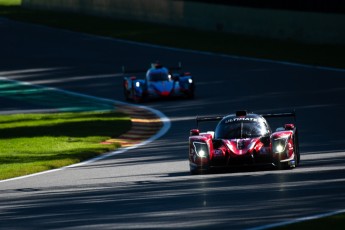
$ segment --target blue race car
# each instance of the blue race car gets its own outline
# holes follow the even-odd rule
[[[142,102],[150,99],[169,98],[181,97],[188,98],[194,98],[194,93],[195,89],[194,82],[193,78],[189,72],[182,72],[180,62],[178,67],[169,68],[162,66],[159,62],[151,64],[151,67],[146,72],[142,71],[141,74],[146,76],[142,79],[140,79],[135,76],[125,76],[123,80],[124,94],[126,100],[132,100],[136,102]],[[123,69],[124,75],[127,72]]]

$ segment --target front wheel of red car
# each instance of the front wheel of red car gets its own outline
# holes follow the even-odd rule
[[[292,160],[283,162],[276,162],[275,164],[278,169],[281,170],[293,169],[293,168],[297,167],[298,163],[298,156],[295,152],[294,154],[294,158]]]
[[[192,166],[190,164],[190,174],[193,175],[207,174],[209,171],[209,169],[208,168],[204,168],[203,166],[203,168]]]

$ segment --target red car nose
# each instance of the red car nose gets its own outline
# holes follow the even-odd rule
[[[170,92],[168,91],[162,91],[161,94],[161,96],[169,96]]]

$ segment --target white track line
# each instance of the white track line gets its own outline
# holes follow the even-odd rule
[[[331,216],[339,214],[345,213],[345,209],[341,210],[340,210],[327,213],[321,214],[305,217],[300,218],[288,221],[278,223],[270,224],[252,228],[246,229],[249,230],[264,230],[272,228],[284,226],[286,225],[298,223],[311,220],[314,220]]]

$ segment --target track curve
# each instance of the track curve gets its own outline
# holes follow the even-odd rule
[[[92,229],[96,228],[111,229],[150,229],[154,228],[207,229],[245,229],[343,209],[345,202],[345,153],[343,144],[345,139],[343,120],[345,109],[345,70],[321,68],[195,52],[144,45],[48,28],[10,21],[6,21],[6,26],[1,27],[1,43],[8,44],[1,53],[0,74],[5,77],[53,87],[112,100],[122,100],[120,69],[122,65],[144,68],[152,61],[158,59],[163,63],[175,63],[179,61],[194,75],[196,83],[196,100],[155,101],[144,104],[165,113],[171,120],[171,127],[168,133],[155,141],[122,154],[88,164],[52,173],[0,184],[0,222],[2,227],[9,229]],[[187,156],[187,140],[189,129],[194,127],[194,116],[199,115],[222,114],[239,109],[246,109],[260,113],[285,111],[297,109],[297,121],[300,128],[301,167],[291,170],[259,170],[195,176],[189,175]],[[14,104],[5,106],[13,108]]]

